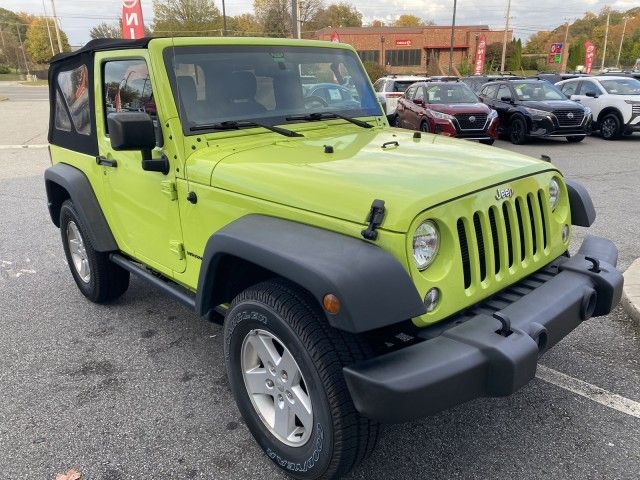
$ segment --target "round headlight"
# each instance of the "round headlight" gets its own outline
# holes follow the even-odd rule
[[[560,187],[556,179],[551,179],[549,186],[549,203],[551,210],[555,210],[559,200],[560,194]]]
[[[413,254],[416,265],[419,270],[424,270],[432,263],[437,253],[439,245],[439,235],[435,224],[431,221],[425,221],[415,231],[413,239]]]

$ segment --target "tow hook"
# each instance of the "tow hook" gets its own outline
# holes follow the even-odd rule
[[[592,262],[592,266],[589,270],[592,272],[596,273],[600,273],[601,272],[599,260],[595,258],[587,256],[584,256],[585,260],[590,262],[591,264]]]
[[[501,328],[495,332],[504,337],[510,336],[513,332],[511,329],[511,322],[509,318],[504,313],[500,312],[495,312],[492,316],[496,319],[501,323]]]

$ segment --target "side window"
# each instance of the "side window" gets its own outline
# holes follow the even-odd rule
[[[88,136],[91,134],[91,113],[88,86],[88,70],[85,65],[81,65],[73,70],[64,71],[60,72],[57,77],[57,84],[59,89],[56,94],[55,128],[61,130],[70,132],[72,125],[77,133]]]
[[[575,82],[569,82],[565,84],[563,84],[561,90],[565,95],[570,96],[575,94],[578,84],[578,82],[573,81]]]
[[[583,80],[581,83],[580,91],[580,95],[587,95],[587,92],[590,92],[594,94],[594,95],[598,95],[600,93],[598,89],[594,83],[590,81]]]
[[[481,95],[490,100],[495,98],[495,97],[497,90],[497,86],[495,85],[489,85],[484,87],[483,87]]]
[[[148,68],[145,61],[141,60],[118,60],[106,62],[103,67],[103,87],[105,115],[115,112],[144,112],[153,116],[157,115],[156,105],[154,100]],[[193,96],[197,95],[195,83],[193,89]]]
[[[409,100],[413,100],[414,96],[416,92],[417,87],[415,86],[410,86],[405,93],[405,98]]]
[[[381,92],[383,89],[384,84],[385,80],[383,79],[379,79],[374,83],[373,87],[375,92]]]
[[[501,102],[503,97],[507,97],[511,98],[512,96],[510,88],[506,85],[501,85],[498,90],[497,99]]]
[[[424,101],[424,88],[422,87],[418,87],[415,95],[414,100],[420,100]]]

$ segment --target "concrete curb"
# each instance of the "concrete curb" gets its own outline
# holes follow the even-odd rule
[[[625,310],[633,320],[640,324],[640,259],[638,257],[624,273],[624,284],[622,298],[622,305]]]

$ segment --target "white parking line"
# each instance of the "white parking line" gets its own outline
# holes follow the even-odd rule
[[[547,382],[603,405],[636,418],[640,418],[640,403],[636,402],[593,385],[542,365],[538,365],[537,370],[536,377]]]
[[[46,148],[50,145],[46,144],[30,144],[26,145],[0,145],[0,150],[7,149],[41,149]]]

